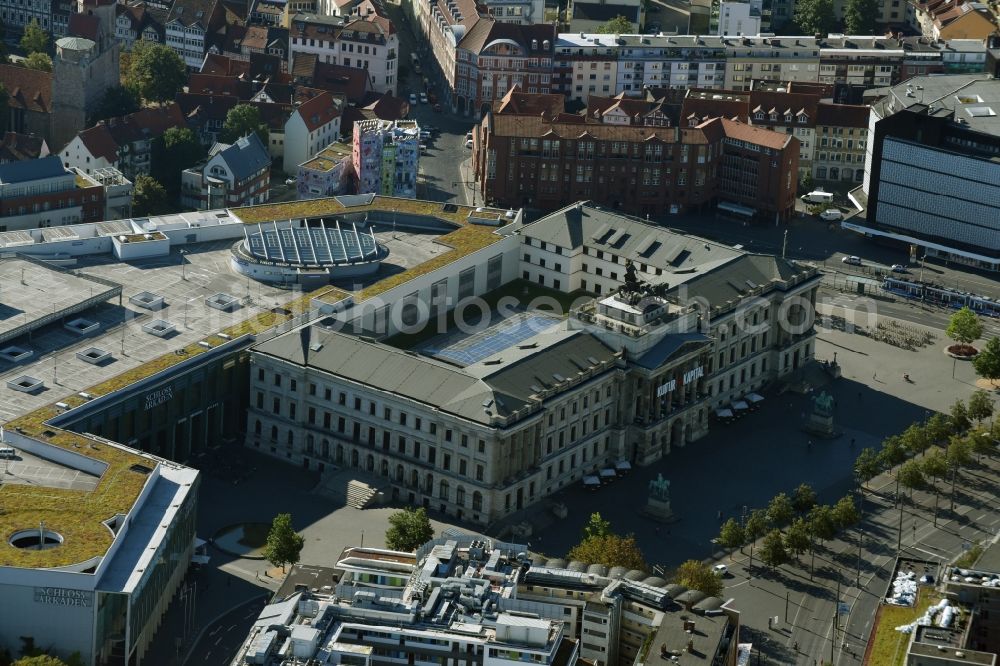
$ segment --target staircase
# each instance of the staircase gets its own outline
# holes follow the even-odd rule
[[[378,494],[378,489],[373,487],[362,481],[353,479],[348,482],[346,494],[347,504],[358,509],[365,509]]]
[[[330,499],[358,509],[363,509],[383,499],[387,490],[382,479],[355,469],[347,468],[332,469],[324,474],[319,483],[314,487],[312,492]]]

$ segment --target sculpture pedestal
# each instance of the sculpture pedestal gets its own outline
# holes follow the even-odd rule
[[[660,522],[667,523],[677,520],[672,511],[669,499],[664,500],[653,498],[648,498],[647,503],[642,512],[644,515]]]
[[[816,437],[827,439],[831,439],[836,437],[840,434],[834,427],[833,419],[832,415],[828,416],[813,413],[809,415],[808,420],[805,426],[805,430]]]

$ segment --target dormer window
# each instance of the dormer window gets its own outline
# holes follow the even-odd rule
[[[770,121],[775,122],[777,121],[778,117],[776,113],[773,112],[769,114],[769,117]]]
[[[786,113],[784,117],[785,122],[791,123],[793,119],[791,113]]]
[[[808,115],[803,112],[798,113],[798,122],[799,124],[803,124],[807,123],[808,119]]]
[[[754,115],[755,120],[764,120],[764,113],[761,111],[757,111]]]

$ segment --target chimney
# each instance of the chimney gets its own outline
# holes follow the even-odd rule
[[[303,365],[308,365],[308,358],[310,349],[311,337],[311,325],[305,325],[300,330],[300,344],[303,357]]]

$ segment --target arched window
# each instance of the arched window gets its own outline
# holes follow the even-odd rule
[[[270,437],[272,441],[276,441],[278,438],[278,430],[277,426],[273,425],[272,424],[271,430]]]
[[[472,509],[475,511],[483,511],[483,501],[482,494],[478,491],[474,491],[472,498]]]
[[[262,424],[261,422],[258,418],[255,422],[254,429],[254,433],[258,436],[262,434]]]
[[[465,506],[465,496],[466,492],[463,486],[458,486],[456,490],[456,503],[461,506]]]
[[[290,428],[287,433],[286,442],[286,443],[288,447],[292,447],[294,442],[294,437],[293,432]]]
[[[439,485],[439,495],[440,499],[449,499],[450,495],[449,485],[446,481],[442,480]]]

